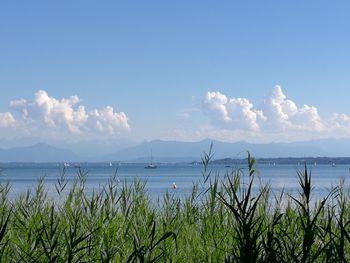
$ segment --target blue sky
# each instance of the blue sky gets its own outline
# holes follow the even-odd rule
[[[350,110],[347,97],[349,93],[350,76],[348,72],[350,64],[350,18],[348,14],[350,4],[345,1],[122,1],[49,1],[9,1],[0,5],[0,133],[3,138],[32,136],[44,139],[57,138],[106,138],[127,139],[139,141],[159,138],[163,139],[198,140],[208,137],[230,141],[245,140],[259,142],[300,140],[327,137],[350,137]],[[46,104],[39,107],[34,95],[46,97]],[[78,99],[62,104],[62,99],[77,95]],[[84,110],[77,111],[79,106],[84,106]],[[18,99],[26,99],[19,104]]]

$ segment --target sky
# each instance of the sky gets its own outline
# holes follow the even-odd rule
[[[347,1],[114,1],[9,1],[0,3],[0,135],[2,140],[15,140],[28,137],[41,141],[68,140],[72,141],[93,140],[145,141],[154,139],[192,141],[210,138],[224,141],[285,142],[334,137],[350,137],[350,110],[348,97],[350,84],[350,19],[348,12],[350,5]]]

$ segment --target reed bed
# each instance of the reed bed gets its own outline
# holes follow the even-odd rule
[[[184,198],[180,198],[170,192],[166,193],[159,202],[151,201],[147,194],[145,183],[136,179],[132,182],[120,182],[114,175],[107,184],[89,193],[86,188],[86,172],[79,170],[73,185],[68,185],[64,170],[57,179],[56,188],[57,198],[49,197],[43,181],[39,181],[34,191],[28,191],[14,200],[7,198],[10,188],[8,184],[0,184],[0,262],[7,262],[253,262],[350,262],[350,205],[349,192],[342,182],[330,190],[328,195],[321,199],[312,199],[312,177],[306,165],[298,174],[300,187],[299,194],[293,196],[287,193],[273,193],[267,185],[260,184],[258,190],[253,190],[253,183],[258,180],[255,169],[255,160],[248,155],[246,169],[232,170],[223,175],[219,175],[209,169],[208,165],[212,156],[210,152],[203,156],[202,180],[193,186],[192,193]]]

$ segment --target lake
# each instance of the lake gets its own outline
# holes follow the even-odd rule
[[[90,190],[99,186],[106,184],[117,170],[117,178],[121,181],[126,180],[130,182],[136,177],[147,182],[146,186],[147,192],[152,199],[163,195],[167,190],[179,196],[182,197],[190,193],[193,183],[199,182],[202,178],[202,165],[174,164],[160,164],[157,169],[144,169],[144,164],[127,164],[115,165],[111,167],[106,163],[99,163],[97,164],[90,163],[80,166],[88,173],[87,180],[87,188]],[[0,179],[2,183],[9,182],[11,186],[10,194],[10,198],[13,198],[24,192],[29,188],[33,188],[37,183],[40,177],[44,177],[45,186],[49,193],[55,193],[55,184],[59,175],[62,170],[62,164],[1,164]],[[297,171],[303,170],[303,165],[275,165],[257,164],[255,167],[259,176],[264,183],[269,183],[275,193],[283,189],[288,192],[295,193],[298,189],[298,182]],[[350,173],[348,165],[337,165],[335,168],[330,165],[318,165],[316,166],[309,166],[312,172],[312,179],[314,188],[314,195],[319,196],[326,196],[332,186],[337,185],[342,178],[349,184]],[[210,169],[216,174],[222,177],[225,173],[240,167],[225,167],[225,165],[211,165]],[[66,171],[67,178],[70,182],[77,177],[78,168],[72,167],[68,167]],[[177,189],[172,189],[172,183],[176,183]]]

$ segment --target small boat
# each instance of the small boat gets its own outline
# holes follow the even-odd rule
[[[112,167],[112,162],[111,163],[110,161],[109,166]]]
[[[64,165],[64,167],[70,167],[70,164],[65,162]]]
[[[157,167],[158,166],[152,163],[149,164],[144,167],[146,169],[156,169]]]
[[[334,163],[332,163],[332,167],[336,167],[336,164]]]
[[[151,152],[150,163],[143,168],[148,169],[156,169],[157,167],[157,165],[153,163],[152,149]]]

